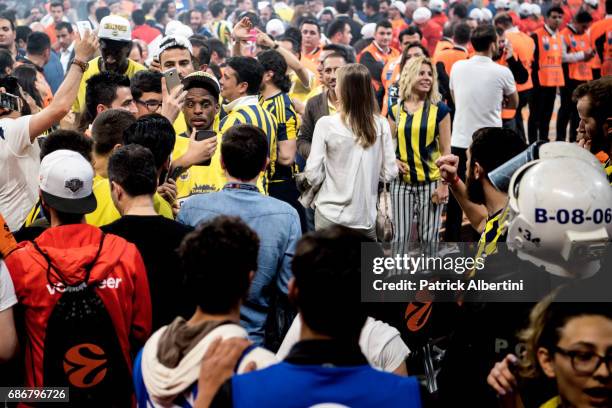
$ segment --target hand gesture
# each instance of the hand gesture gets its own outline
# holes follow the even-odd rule
[[[487,378],[487,382],[499,395],[504,396],[515,391],[517,387],[517,382],[515,377],[511,370],[511,369],[518,364],[518,359],[514,354],[509,354],[500,362],[496,363],[492,370],[490,372]]]
[[[99,47],[99,43],[96,34],[88,30],[86,30],[82,38],[75,39],[75,47],[74,45],[75,58],[80,61],[86,62],[92,59],[93,56]]]
[[[258,29],[257,28],[256,44],[262,47],[272,48],[276,45],[273,39],[265,33]]]
[[[251,22],[248,17],[244,17],[235,25],[232,31],[232,37],[236,40],[242,41],[246,41],[249,36],[249,32],[253,27]]]
[[[162,185],[158,186],[157,191],[168,203],[172,205],[176,202],[177,192],[177,188],[175,180],[171,179],[167,179]]]
[[[217,137],[211,137],[201,141],[195,140],[196,130],[194,129],[190,137],[189,146],[188,145],[189,163],[196,164],[208,160],[212,158],[216,150],[217,146]]]
[[[454,181],[458,174],[459,157],[455,155],[450,154],[442,156],[436,160],[436,164],[440,170],[442,180],[446,182],[446,183],[450,183]]]

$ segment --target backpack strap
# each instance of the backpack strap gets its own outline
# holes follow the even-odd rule
[[[62,273],[52,264],[52,261],[48,254],[41,249],[38,245],[35,240],[31,241],[33,246],[43,257],[47,263],[47,270],[46,272],[48,283],[55,288],[57,288],[57,284],[51,281],[51,276],[53,270],[56,279],[65,286],[69,286],[68,285]],[[103,231],[102,233],[98,249],[95,256],[92,261],[84,266],[86,272],[82,283],[88,284],[91,272],[97,261],[101,252],[104,242],[106,235]]]

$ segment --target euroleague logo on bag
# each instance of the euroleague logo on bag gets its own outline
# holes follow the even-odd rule
[[[92,387],[100,383],[105,377],[107,370],[107,361],[106,354],[102,348],[94,344],[88,343],[82,343],[71,348],[65,353],[63,364],[64,370],[68,378],[70,384],[79,388],[87,388]]]

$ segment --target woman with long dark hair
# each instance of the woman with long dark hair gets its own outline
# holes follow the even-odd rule
[[[24,92],[32,98],[27,101],[33,114],[44,108],[44,97],[48,97],[45,87],[38,76],[39,74],[35,67],[29,64],[24,64],[15,68],[13,72],[13,76],[16,77],[19,84]]]
[[[366,67],[360,64],[348,64],[338,69],[336,92],[339,102],[339,112],[333,115],[322,117],[316,124],[313,136],[311,150],[305,169],[307,179],[314,188],[321,186],[315,200],[315,228],[320,229],[336,224],[359,230],[372,239],[376,239],[376,231],[375,224],[377,211],[376,206],[379,182],[388,182],[394,179],[398,173],[389,124],[378,112],[378,107],[371,84],[371,77]]]

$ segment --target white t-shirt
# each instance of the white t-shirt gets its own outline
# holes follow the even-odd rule
[[[411,352],[401,338],[400,334],[397,329],[381,321],[376,320],[372,317],[368,317],[360,335],[359,344],[362,352],[372,367],[388,372],[393,372],[407,357]],[[299,340],[301,328],[301,320],[299,314],[294,320],[283,341],[276,355],[279,360],[283,360],[288,354],[291,349]]]
[[[451,144],[453,147],[468,148],[471,144],[473,132],[484,127],[502,127],[502,121],[501,117],[503,97],[513,93],[517,90],[514,78],[509,69],[494,62],[490,58],[476,55],[467,60],[458,61],[453,65],[450,75],[450,88],[453,92],[455,107]]]
[[[0,312],[8,309],[17,303],[17,299],[12,280],[4,262],[0,260]]]
[[[31,144],[29,132],[29,123],[31,116],[27,115],[16,119],[0,119],[0,212],[6,220],[11,231],[18,230],[38,198],[38,183],[40,159],[40,149],[37,141]]]

